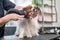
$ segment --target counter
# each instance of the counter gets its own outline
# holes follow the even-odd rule
[[[30,38],[26,38],[20,39],[16,36],[15,35],[12,35],[8,36],[4,36],[4,38],[0,38],[0,40],[50,40],[52,38],[57,37],[57,35],[43,35],[37,36]]]

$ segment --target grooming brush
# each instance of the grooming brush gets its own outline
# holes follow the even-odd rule
[[[24,18],[28,18],[27,19],[30,17],[26,14],[27,13],[22,10],[18,10],[13,8],[9,10],[8,10],[6,14],[16,13],[16,14],[20,15],[24,15]]]

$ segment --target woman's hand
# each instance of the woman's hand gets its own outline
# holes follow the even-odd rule
[[[23,7],[21,6],[16,5],[15,7],[16,8],[14,9],[23,10]]]
[[[6,23],[11,20],[15,20],[13,21],[19,20],[25,17],[23,16],[25,15],[19,15],[15,13],[11,13],[13,14],[9,14],[1,18],[0,19],[0,27],[1,27]]]
[[[15,13],[11,13],[13,14],[8,14],[7,17],[11,20],[16,20],[14,21],[19,20],[25,17],[23,16],[25,15],[19,15]]]

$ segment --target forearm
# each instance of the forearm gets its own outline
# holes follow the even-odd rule
[[[5,16],[1,18],[0,19],[0,27],[1,27],[11,19],[7,16],[9,15]]]

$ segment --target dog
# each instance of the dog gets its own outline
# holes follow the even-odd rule
[[[19,22],[17,27],[16,30],[15,35],[19,37],[20,38],[22,38],[26,36],[28,38],[32,38],[32,36],[39,36],[38,31],[40,29],[39,24],[37,18],[38,20],[39,13],[37,12],[39,8],[37,6],[33,7],[30,5],[28,6],[23,9],[29,17],[30,18],[24,18],[18,21]],[[30,14],[32,14],[30,13],[36,13],[32,15],[28,15]]]

